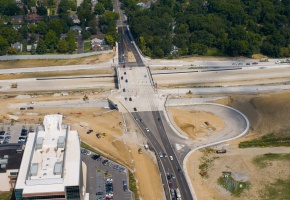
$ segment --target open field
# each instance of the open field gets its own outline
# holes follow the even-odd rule
[[[73,59],[54,59],[56,60],[50,59],[40,60],[36,59],[28,60],[21,60],[5,61],[1,61],[0,64],[0,69],[19,68],[36,67],[55,66],[75,65],[84,64],[95,64],[108,61],[114,57],[116,52],[112,52],[114,53],[103,54]]]
[[[251,95],[233,95],[226,99],[215,101],[218,103],[231,106],[243,112],[248,118],[251,124],[250,133],[245,137],[217,146],[218,150],[223,147],[228,150],[226,154],[220,154],[210,153],[206,158],[204,152],[198,151],[194,152],[190,157],[187,164],[188,171],[198,198],[204,200],[212,199],[221,200],[230,200],[235,198],[221,186],[217,184],[218,178],[222,176],[223,171],[237,172],[250,183],[250,187],[242,192],[238,199],[287,199],[289,196],[286,187],[290,180],[290,170],[288,156],[275,156],[279,158],[273,159],[269,158],[264,163],[265,167],[261,168],[256,164],[258,159],[265,154],[272,153],[285,154],[290,153],[290,149],[286,147],[264,148],[255,148],[239,149],[238,144],[242,141],[255,139],[273,132],[276,137],[290,137],[290,102],[289,104],[290,93],[277,93],[275,94]],[[199,166],[206,162],[208,166],[207,176],[201,177],[200,172]],[[180,120],[180,124],[189,123],[194,123],[190,119],[182,118],[183,121]],[[201,117],[200,121],[207,121]],[[275,192],[276,196],[272,196]]]
[[[14,79],[33,78],[53,77],[68,76],[73,76],[88,75],[107,74],[113,74],[114,72],[115,71],[111,68],[107,68],[108,69],[85,70],[82,70],[66,71],[45,72],[26,73],[16,74],[1,74],[0,76],[0,80]]]

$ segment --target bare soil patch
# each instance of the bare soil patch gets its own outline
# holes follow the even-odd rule
[[[132,53],[131,51],[127,53],[128,61],[129,62],[136,62],[135,55],[134,57],[133,51]]]
[[[207,112],[203,111],[189,111],[182,109],[173,108],[169,108],[169,110],[171,114],[176,125],[191,138],[194,139],[205,136],[206,135],[210,133],[214,133],[216,131],[222,130],[225,126],[225,125],[222,119],[212,113]]]
[[[250,189],[244,191],[239,199],[265,199],[266,187],[269,185],[273,184],[278,180],[287,181],[290,175],[289,161],[273,161],[265,168],[261,169],[254,165],[252,161],[256,156],[268,153],[290,153],[290,148],[283,147],[275,148],[258,148],[238,149],[238,144],[242,141],[255,139],[267,134],[272,133],[278,136],[283,137],[290,135],[290,104],[289,100],[290,96],[289,92],[285,93],[264,94],[256,95],[233,95],[226,99],[221,99],[214,102],[233,107],[237,109],[246,115],[250,122],[250,133],[245,137],[232,141],[228,142],[228,147],[226,144],[227,153],[222,155],[213,153],[210,157],[219,157],[210,165],[209,172],[209,178],[207,179],[202,178],[199,174],[199,166],[201,163],[200,158],[204,155],[199,150],[191,155],[186,165],[194,188],[197,194],[198,199],[213,199],[220,200],[235,199],[227,191],[217,184],[217,179],[222,175],[222,171],[228,171],[241,173],[249,177],[249,181],[251,184]],[[279,194],[277,194],[277,199],[279,199]]]
[[[76,130],[79,132],[81,140],[107,154],[121,163],[136,171],[134,174],[136,179],[140,196],[145,200],[159,199],[163,199],[163,194],[162,185],[159,172],[156,163],[150,154],[144,151],[144,154],[138,154],[138,148],[141,148],[135,142],[134,140],[127,141],[129,136],[124,136],[123,118],[118,111],[101,108],[36,108],[31,111],[26,110],[24,111],[14,108],[7,108],[8,104],[13,103],[23,103],[44,101],[57,100],[61,101],[78,99],[82,99],[84,95],[80,93],[79,95],[59,96],[41,96],[34,98],[24,98],[26,99],[15,98],[1,99],[0,104],[1,108],[0,113],[0,121],[7,118],[7,114],[14,114],[19,116],[19,122],[26,123],[28,124],[42,122],[43,118],[46,114],[53,114],[60,113],[64,115],[63,123],[69,123],[72,130]],[[103,98],[108,95],[104,93],[99,93],[101,94],[88,95],[90,99],[99,98]],[[97,132],[101,134],[101,138],[99,140],[96,136]],[[86,133],[90,128],[94,131],[89,134]],[[27,115],[30,113],[34,113],[37,115]]]
[[[111,52],[113,53],[109,53],[91,56],[81,58],[69,59],[46,59],[40,60],[36,59],[26,60],[22,60],[2,61],[0,63],[0,69],[21,68],[34,67],[55,66],[77,65],[82,64],[95,64],[108,61],[114,57],[115,56],[115,52]]]
[[[114,70],[111,68],[107,68],[109,69],[105,69],[87,70],[82,70],[64,71],[46,72],[30,73],[12,74],[1,74],[0,76],[0,80],[15,79],[31,78],[50,77],[70,76],[89,75],[106,74],[110,74],[114,73]]]

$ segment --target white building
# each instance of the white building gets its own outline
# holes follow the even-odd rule
[[[71,199],[76,200],[83,199],[82,191],[82,171],[80,153],[80,141],[78,131],[70,131],[70,126],[62,124],[62,115],[46,115],[42,126],[38,126],[35,133],[30,133],[26,145],[15,188],[15,192],[16,200],[49,199]]]

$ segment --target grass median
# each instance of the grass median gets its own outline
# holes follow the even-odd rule
[[[281,146],[290,147],[290,137],[278,137],[273,133],[266,135],[260,138],[261,139],[256,139],[248,141],[242,142],[239,143],[239,148],[244,148],[261,147],[279,147]]]

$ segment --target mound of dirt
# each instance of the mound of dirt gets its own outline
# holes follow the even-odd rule
[[[195,139],[212,133],[216,131],[222,130],[225,126],[225,125],[222,119],[212,113],[203,111],[189,111],[182,109],[173,108],[169,108],[169,110],[172,116],[173,116],[173,120],[177,126],[178,127],[191,138]]]

